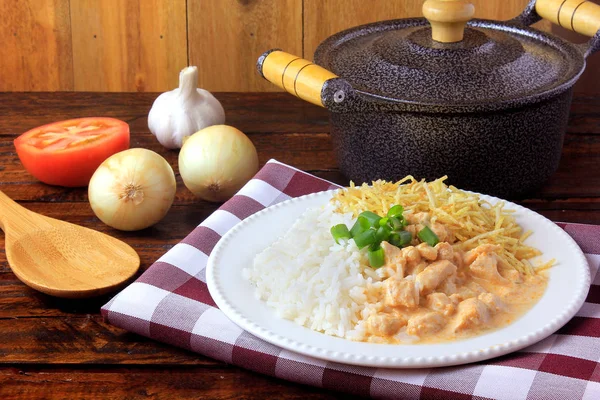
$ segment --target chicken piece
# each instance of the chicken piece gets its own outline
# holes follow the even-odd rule
[[[425,270],[429,265],[429,263],[425,261],[423,261],[421,262],[415,266],[411,272],[412,275],[417,275]]]
[[[383,248],[385,257],[384,264],[383,268],[394,270],[394,274],[390,273],[388,276],[394,275],[402,279],[405,275],[406,260],[401,250],[397,247],[391,244],[386,241],[381,241],[381,247]]]
[[[523,283],[523,276],[520,272],[515,269],[511,267],[510,269],[503,269],[499,270],[500,274],[505,278],[509,280],[514,283]]]
[[[420,212],[418,213],[406,216],[406,217],[409,222],[409,223],[417,225],[418,224],[429,224],[430,218],[431,218],[429,214],[425,212]]]
[[[446,279],[438,286],[437,291],[441,292],[447,295],[449,295],[453,294],[457,292],[456,275],[457,274],[452,274]]]
[[[437,251],[438,257],[438,259],[443,260],[453,261],[454,257],[454,252],[453,248],[449,243],[445,242],[440,242],[434,247]]]
[[[460,286],[465,284],[470,281],[472,281],[472,278],[469,272],[470,271],[462,270],[458,270],[458,267],[457,269],[456,278],[456,282],[457,286]]]
[[[456,316],[454,321],[453,328],[454,332],[459,332],[474,328],[478,326],[486,324],[490,318],[490,312],[487,306],[483,302],[476,298],[470,298],[459,303]]]
[[[422,261],[421,255],[417,249],[413,246],[409,246],[402,249],[401,253],[404,258],[406,262],[404,272],[406,276],[414,274],[415,269]]]
[[[506,304],[496,295],[492,293],[483,293],[478,296],[479,300],[485,304],[492,313],[495,313],[499,311],[505,311],[507,308]]]
[[[446,323],[446,320],[443,315],[437,312],[428,312],[428,313],[417,315],[409,319],[406,332],[410,335],[414,335],[420,337],[437,332],[438,331],[443,328]]]
[[[495,254],[484,253],[479,255],[470,265],[469,268],[472,275],[477,278],[489,281],[496,284],[503,285],[511,284],[509,280],[501,276],[496,265],[498,264]]]
[[[426,243],[421,243],[415,247],[418,251],[421,257],[427,260],[432,261],[436,260],[438,256],[438,252],[436,248],[432,247]]]
[[[455,239],[453,233],[446,226],[442,224],[437,222],[431,223],[431,217],[428,213],[424,212],[420,212],[413,215],[408,215],[407,219],[411,225],[410,225],[404,229],[411,231],[411,232],[415,238],[417,234],[424,226],[427,226],[434,232],[441,242],[448,242],[452,243]],[[412,228],[408,229],[412,226]]]
[[[455,252],[453,256],[453,262],[457,267],[458,269],[462,269],[464,264],[463,261],[463,257],[461,253],[459,252]]]
[[[401,250],[402,257],[403,255],[405,259],[408,264],[413,264],[413,266],[420,262],[421,260],[421,256],[418,250],[413,246],[409,246],[404,248]]]
[[[457,305],[459,303],[465,299],[458,293],[454,293],[454,294],[449,295],[449,299],[451,300],[453,304]]]
[[[426,299],[426,307],[432,310],[439,312],[444,315],[447,316],[451,315],[455,310],[455,306],[448,296],[446,294],[437,292],[439,293],[433,293],[428,295]]]
[[[381,336],[391,336],[397,333],[401,328],[407,324],[407,319],[403,316],[399,314],[377,314],[370,316],[367,320],[367,328],[368,332],[374,335]]]
[[[422,272],[417,275],[416,280],[419,285],[421,294],[426,295],[432,292],[447,278],[454,273],[456,273],[457,267],[448,260],[440,260],[431,264]]]
[[[444,225],[436,222],[429,225],[429,227],[436,235],[439,238],[440,242],[447,242],[452,243],[456,240],[455,239],[454,235],[451,230]]]
[[[469,265],[476,260],[479,255],[486,254],[490,254],[501,250],[501,245],[483,244],[465,253],[463,259],[465,265]]]
[[[415,284],[415,280],[411,278],[413,277],[401,279],[395,276],[393,276],[384,281],[383,285],[384,293],[384,302],[386,306],[396,307],[400,306],[408,308],[416,308],[419,304],[419,294]]]

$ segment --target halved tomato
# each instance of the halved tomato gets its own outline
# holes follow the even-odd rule
[[[130,137],[128,124],[118,119],[101,117],[90,117],[57,122],[45,125],[29,130],[14,140],[17,153],[26,170],[42,182],[52,185],[71,187],[87,186],[91,177],[100,164],[111,155],[129,148]]]

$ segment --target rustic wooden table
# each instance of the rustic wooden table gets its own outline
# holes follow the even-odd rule
[[[104,322],[98,310],[111,296],[84,301],[63,300],[43,295],[22,284],[10,271],[4,251],[4,236],[0,233],[0,397],[7,398],[302,398],[324,399],[338,397],[334,393],[263,376],[126,332]],[[85,116],[112,116],[130,123],[132,137],[131,146],[149,148],[163,155],[177,172],[177,152],[162,148],[147,129],[147,115],[156,94],[42,93],[0,93],[0,190],[31,210],[108,233],[132,245],[141,257],[143,270],[181,239],[219,206],[198,200],[184,187],[179,176],[175,203],[165,219],[152,228],[132,233],[119,232],[104,225],[92,213],[85,189],[68,189],[40,184],[24,170],[14,150],[12,139],[32,127],[59,120]],[[284,94],[249,94],[226,93],[217,95],[226,109],[227,123],[245,131],[257,147],[261,165],[272,157],[340,184],[348,183],[338,171],[332,152],[326,111]],[[519,202],[553,220],[600,224],[600,96],[575,97],[560,168],[550,181],[536,194]]]

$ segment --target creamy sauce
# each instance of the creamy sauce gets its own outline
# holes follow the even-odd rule
[[[370,294],[371,314],[365,321],[366,333],[364,341],[395,344],[400,343],[437,343],[472,337],[506,326],[519,318],[538,301],[546,289],[548,278],[544,272],[531,275],[524,274],[507,265],[503,265],[495,253],[501,248],[495,245],[483,244],[468,252],[456,251],[449,242],[440,242],[434,247],[422,243],[400,249],[384,241],[385,265],[376,271],[384,280],[381,286],[373,289]],[[453,240],[443,232],[443,226],[437,226],[438,237]]]

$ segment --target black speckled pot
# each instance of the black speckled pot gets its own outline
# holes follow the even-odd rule
[[[507,198],[514,197],[539,187],[554,173],[558,166],[569,113],[572,91],[568,89],[550,99],[523,107],[498,111],[465,113],[388,112],[330,113],[331,132],[334,149],[340,168],[345,175],[357,183],[371,181],[375,179],[397,180],[407,175],[412,175],[418,178],[434,179],[448,174],[450,183],[458,187]]]
[[[342,172],[356,183],[369,182],[376,179],[397,180],[407,175],[430,179],[448,175],[450,183],[462,188],[508,198],[517,197],[540,187],[557,170],[567,124],[573,86],[585,68],[585,58],[600,49],[600,32],[584,45],[575,45],[527,26],[541,19],[535,12],[533,0],[519,18],[506,22],[472,20],[468,24],[463,41],[449,44],[433,42],[428,22],[421,18],[387,21],[357,27],[339,33],[322,42],[315,54],[315,63],[339,76],[325,81],[321,91],[321,103],[330,111],[331,133],[335,152]],[[260,71],[268,52],[261,56],[258,66]],[[302,67],[293,82],[295,91]]]

